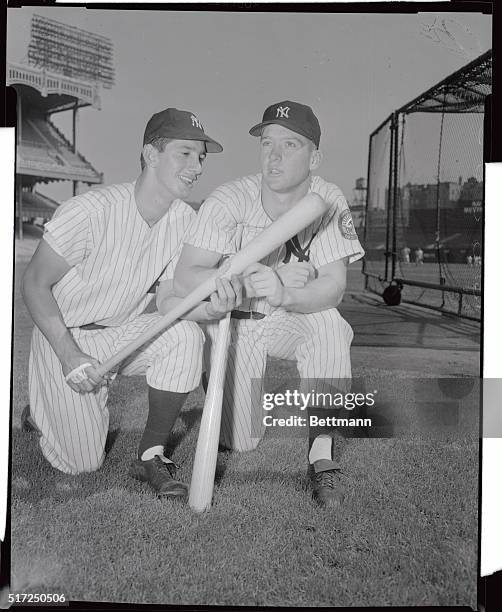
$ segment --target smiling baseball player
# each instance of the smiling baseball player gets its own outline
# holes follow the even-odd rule
[[[52,466],[66,473],[74,474],[96,470],[103,464],[109,421],[107,405],[108,384],[96,374],[96,366],[140,335],[158,317],[159,313],[143,314],[157,287],[165,294],[171,288],[174,268],[180,253],[184,234],[196,213],[184,202],[201,173],[206,153],[223,151],[221,145],[206,135],[197,117],[188,111],[169,108],[152,116],[145,129],[141,158],[142,172],[136,181],[102,188],[74,197],[59,207],[51,221],[46,224],[44,235],[24,275],[23,297],[35,323],[29,363],[29,385],[31,418],[39,429],[41,450]],[[146,374],[149,407],[147,423],[139,445],[138,458],[130,466],[130,476],[149,483],[161,496],[184,496],[188,488],[175,479],[175,466],[164,454],[164,447],[187,394],[200,383],[203,335],[198,325],[190,321],[178,321],[120,365],[119,373],[126,375]],[[211,298],[217,312],[220,299],[215,295]],[[223,301],[223,308],[230,308],[236,301]]]
[[[237,251],[309,192],[318,193],[331,207],[325,215],[263,261],[248,268],[243,276],[246,292],[241,309],[232,312],[232,328],[222,414],[222,442],[226,447],[242,451],[254,449],[264,433],[261,386],[255,382],[263,379],[267,355],[296,360],[305,392],[311,391],[313,378],[317,392],[348,390],[351,375],[350,346],[354,332],[337,310],[345,290],[347,265],[363,256],[363,251],[356,234],[346,200],[338,187],[312,174],[321,163],[319,122],[310,107],[291,101],[283,101],[267,108],[260,123],[251,128],[250,134],[260,138],[262,173],[235,180],[218,188],[205,201],[189,229],[175,273],[174,287],[178,293],[185,294],[210,274],[224,255]],[[333,460],[331,434],[311,429],[309,437],[309,470],[315,499],[323,506],[336,506],[342,501],[343,489],[340,485],[340,465]],[[217,331],[216,323],[206,324],[206,365],[210,364],[210,355]]]

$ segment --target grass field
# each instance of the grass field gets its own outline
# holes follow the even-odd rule
[[[43,460],[34,435],[19,431],[19,414],[27,399],[27,361],[31,323],[17,292],[15,309],[12,454],[12,592],[65,593],[68,600],[199,605],[297,606],[476,605],[478,435],[470,421],[458,435],[384,439],[351,439],[341,443],[343,467],[349,478],[348,494],[341,511],[319,510],[310,498],[306,476],[306,439],[267,436],[255,452],[244,454],[219,453],[213,509],[202,516],[194,515],[184,503],[156,499],[147,487],[127,477],[127,467],[135,452],[145,418],[145,382],[139,378],[122,379],[111,388],[110,409],[113,444],[103,468],[97,472],[74,477],[58,473]],[[173,459],[181,465],[181,476],[189,481],[203,395],[200,389],[190,395],[177,428]],[[291,376],[291,365],[281,360],[269,363],[272,377]],[[403,402],[402,411],[412,410],[410,402]]]

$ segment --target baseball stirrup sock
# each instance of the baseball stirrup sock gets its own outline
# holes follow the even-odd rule
[[[146,450],[156,446],[164,446],[167,442],[176,420],[189,393],[177,393],[163,390],[159,390],[149,386],[148,393],[149,408],[147,421],[143,435],[141,439],[138,451],[138,458],[141,458],[143,454]]]

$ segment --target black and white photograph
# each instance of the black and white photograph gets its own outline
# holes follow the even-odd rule
[[[170,7],[12,6],[7,9],[6,82],[15,116],[14,252],[9,507],[10,581],[0,597],[2,605],[130,604],[267,607],[461,606],[479,610],[480,447],[486,158],[492,136],[492,14],[488,3],[444,3],[442,10],[399,10],[354,6],[234,5]]]

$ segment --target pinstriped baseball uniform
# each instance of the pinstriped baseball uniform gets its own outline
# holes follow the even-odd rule
[[[150,228],[138,211],[134,195],[134,182],[104,188],[74,197],[59,207],[53,218],[45,227],[44,240],[72,267],[54,286],[52,291],[65,323],[81,350],[102,362],[140,335],[159,315],[142,313],[153,296],[147,292],[156,282],[171,278],[181,250],[183,236],[195,212],[181,200],[175,200],[165,215]],[[73,391],[65,382],[60,362],[42,333],[35,327],[32,338],[29,367],[29,381],[31,414],[41,432],[40,444],[44,455],[54,467],[64,472],[75,473],[98,469],[104,458],[104,447],[108,428],[107,387],[102,387],[92,393],[80,394]],[[119,372],[126,375],[145,374],[148,385],[158,389],[187,393],[199,384],[201,372],[203,334],[194,322],[180,321],[160,334],[121,364]],[[106,329],[84,330],[79,328],[90,323],[102,324]]]
[[[296,360],[302,383],[302,391],[309,392],[312,388],[309,379],[335,379],[339,390],[347,390],[351,378],[350,347],[353,336],[352,329],[335,308],[309,314],[289,312],[282,308],[272,308],[264,298],[245,298],[240,309],[258,311],[268,316],[260,320],[232,319],[231,336],[223,406],[221,438],[224,445],[235,450],[249,450],[255,448],[264,433],[261,402],[262,386],[257,382],[263,378],[267,355]],[[261,174],[232,181],[216,189],[204,203],[187,233],[185,242],[196,247],[224,254],[237,252],[272,222],[261,204]],[[301,247],[308,245],[307,256],[315,269],[332,262],[347,257],[350,263],[362,257],[364,252],[355,232],[347,202],[338,187],[315,175],[311,180],[310,191],[318,194],[331,205],[329,212],[297,235]],[[205,324],[206,334],[205,361],[208,368],[217,332],[217,323]],[[260,262],[275,269],[285,258],[287,251],[285,245],[268,256]],[[323,393],[323,388],[316,384],[316,390]]]

